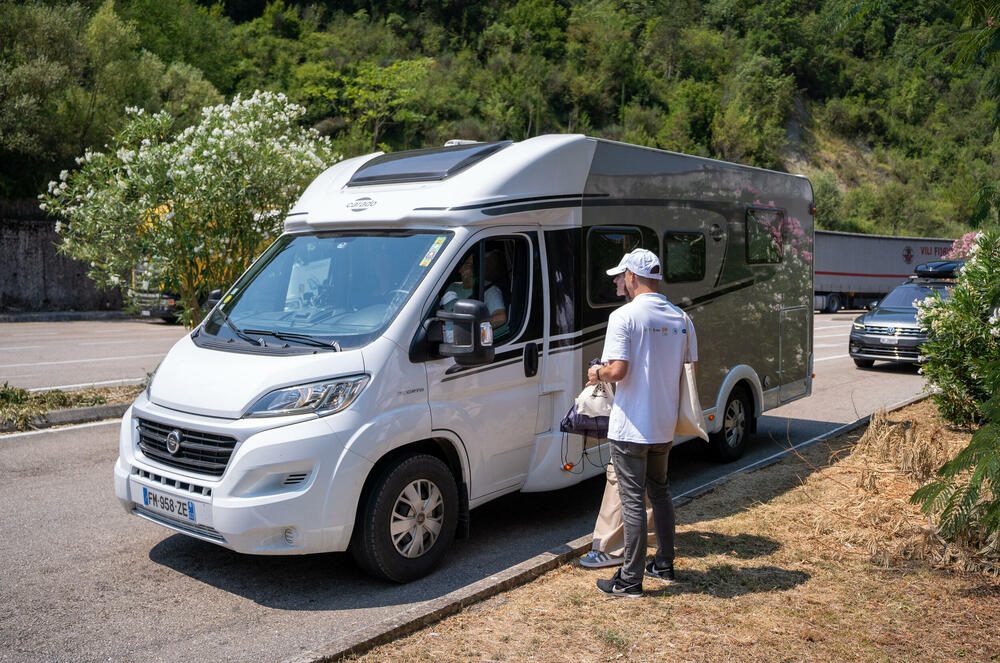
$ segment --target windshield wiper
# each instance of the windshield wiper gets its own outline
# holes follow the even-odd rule
[[[241,330],[234,324],[226,313],[220,308],[216,308],[215,311],[222,316],[227,325],[231,328],[238,337],[256,346],[262,346],[266,347],[266,343],[263,342],[263,339],[256,339],[250,336],[245,331]]]
[[[335,341],[324,341],[309,335],[289,332],[281,332],[274,330],[265,330],[247,329],[245,333],[254,334],[262,334],[269,335],[282,340],[289,340],[298,341],[319,347],[330,348],[336,351],[341,351],[339,344]]]

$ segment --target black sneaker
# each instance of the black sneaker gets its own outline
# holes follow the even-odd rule
[[[665,582],[670,583],[675,582],[675,576],[672,562],[669,562],[662,566],[658,565],[655,560],[646,565],[645,570],[645,575],[649,577],[658,579]]]
[[[643,591],[641,582],[628,584],[621,580],[619,571],[610,579],[603,579],[597,580],[597,586],[599,590],[608,595],[616,597],[638,598],[643,596]]]

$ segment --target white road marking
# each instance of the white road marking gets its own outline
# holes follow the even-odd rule
[[[0,351],[6,350],[9,351],[15,350],[36,349],[43,346],[0,346]]]
[[[26,432],[6,434],[0,435],[0,440],[4,440],[41,434],[73,430],[92,427],[112,425],[120,425],[121,418],[109,420],[63,427],[44,429]]]
[[[848,354],[844,354],[842,355],[838,355],[834,356],[815,359],[814,362],[818,362],[823,361],[843,358],[851,356]]]
[[[164,353],[151,354],[134,355],[111,357],[87,359],[44,362],[25,363],[15,364],[0,365],[0,368],[12,368],[30,366],[54,365],[69,364],[85,363],[107,361],[117,361],[127,359],[131,359],[160,357],[164,356]]]
[[[824,338],[839,337],[843,338],[843,334],[839,334],[834,334],[818,335],[814,335],[814,339],[817,338]]]
[[[101,386],[110,386],[142,383],[146,378],[131,378],[127,379],[122,379],[66,385],[39,387],[27,389],[30,392],[35,392],[53,390],[57,389],[62,390]]]
[[[837,347],[841,347],[843,343],[822,343],[820,344],[814,344],[813,348],[822,348]]]

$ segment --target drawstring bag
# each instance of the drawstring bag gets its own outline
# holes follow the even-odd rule
[[[687,328],[685,354],[685,362],[682,368],[680,378],[679,401],[678,415],[674,433],[674,437],[697,437],[706,441],[710,440],[705,428],[702,408],[698,394],[694,366],[690,359],[690,346],[691,329],[689,316],[684,312],[685,323]]]
[[[592,386],[585,387],[560,423],[560,432],[601,437],[606,437],[608,432],[610,412],[613,404],[614,396],[609,384],[603,382]]]

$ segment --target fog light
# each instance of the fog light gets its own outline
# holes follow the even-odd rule
[[[296,528],[292,527],[284,528],[283,536],[284,540],[289,546],[293,546],[297,544],[299,539],[299,534]]]

